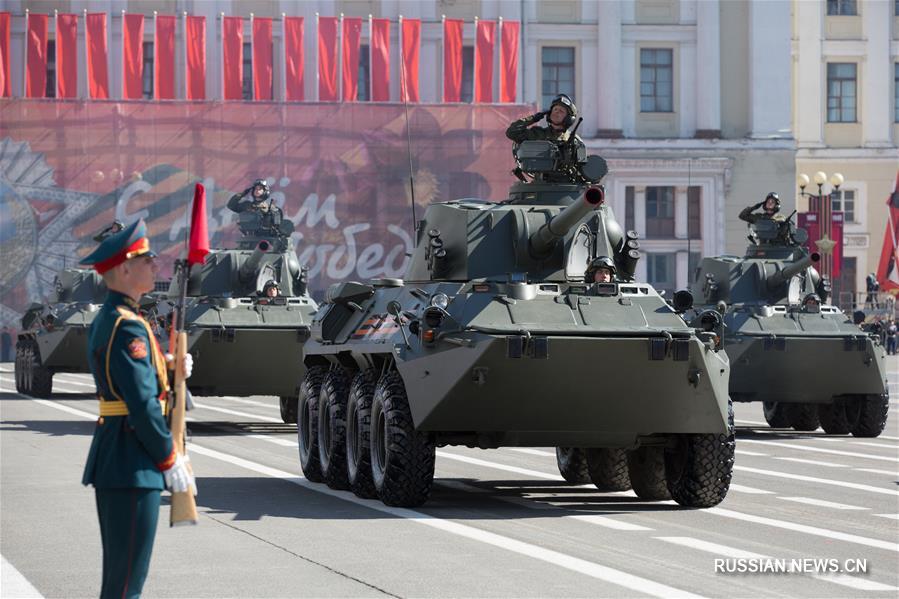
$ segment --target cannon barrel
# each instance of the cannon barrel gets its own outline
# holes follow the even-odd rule
[[[786,265],[779,271],[770,276],[767,281],[769,289],[779,286],[800,272],[819,261],[820,256],[817,252],[813,252],[794,263]]]
[[[256,247],[250,256],[241,266],[239,270],[239,278],[242,283],[249,284],[254,279],[261,260],[266,253],[271,249],[271,244],[265,240],[261,240]]]
[[[553,217],[530,236],[530,246],[533,253],[537,256],[542,256],[548,254],[557,242],[562,238],[589,213],[599,207],[604,201],[604,193],[601,187],[590,187],[570,205],[566,207],[558,214]]]

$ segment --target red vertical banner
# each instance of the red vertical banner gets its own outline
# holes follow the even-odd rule
[[[832,261],[831,280],[835,281],[840,278],[841,272],[843,249],[843,233],[844,215],[841,210],[836,212],[831,212],[831,238],[835,243],[831,253]]]
[[[254,90],[254,99],[269,101],[273,99],[273,58],[272,19],[255,17],[252,22],[252,55]]]
[[[108,59],[107,26],[106,13],[90,13],[86,17],[87,68],[89,97],[95,99],[109,99]]]
[[[360,56],[360,47],[362,19],[358,17],[344,17],[343,22],[342,51],[342,100],[352,102],[358,100],[358,87]]]
[[[286,76],[285,100],[290,101],[304,101],[304,17],[285,17],[283,21]]]
[[[479,20],[476,27],[475,66],[475,86],[474,101],[480,103],[488,103],[493,102],[493,61],[495,41],[495,33],[496,23],[492,21]]]
[[[401,66],[401,101],[420,102],[419,87],[419,63],[421,39],[421,19],[402,19],[401,42],[402,59]]]
[[[385,18],[373,18],[371,22],[370,56],[371,96],[372,101],[380,101],[385,102],[390,100],[389,84],[390,80],[389,68],[390,44],[390,20]]]
[[[186,100],[205,100],[206,47],[206,24],[204,16],[186,16],[186,50],[187,58],[186,81]]]
[[[228,100],[241,100],[243,96],[242,86],[243,82],[243,18],[227,16],[223,20],[222,32],[223,99]]]
[[[48,33],[48,16],[28,13],[27,18],[26,42],[27,46],[26,55],[26,78],[25,97],[30,98],[42,98],[46,96]]]
[[[444,67],[443,102],[461,102],[463,47],[463,21],[456,19],[445,19],[443,28],[444,38]]]
[[[176,16],[162,16],[158,15],[155,19],[154,68],[154,95],[156,99],[175,99],[175,38]]]
[[[11,16],[9,12],[0,12],[0,97],[11,97],[10,71],[10,38]]]
[[[516,21],[503,21],[501,27],[500,60],[500,103],[515,103],[517,99],[517,76],[519,56],[519,41],[520,23]]]
[[[338,101],[337,84],[337,41],[338,17],[318,17],[318,58],[319,80],[319,101]]]
[[[143,48],[144,26],[144,14],[125,14],[123,22],[123,99],[137,100],[143,98]]]
[[[56,14],[56,80],[57,90],[56,97],[61,98],[77,98],[77,92],[77,14]]]
[[[894,185],[894,190],[887,198],[887,220],[881,252],[876,275],[882,291],[891,293],[896,297],[899,293],[899,171],[897,171],[896,181]]]

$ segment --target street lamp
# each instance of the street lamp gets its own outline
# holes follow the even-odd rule
[[[807,174],[802,173],[797,176],[797,182],[800,189],[800,195],[809,198],[809,212],[815,212],[819,215],[820,239],[813,241],[822,255],[820,266],[821,276],[830,279],[833,271],[833,259],[832,252],[838,242],[832,238],[832,203],[831,195],[839,190],[844,181],[843,175],[839,173],[833,173],[829,178],[825,172],[819,170],[813,174],[811,180]],[[817,187],[817,193],[807,192],[806,188],[812,180]],[[824,187],[828,180],[832,189],[829,193],[824,194]]]

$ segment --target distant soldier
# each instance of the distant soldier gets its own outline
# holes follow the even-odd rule
[[[149,324],[139,313],[140,297],[153,289],[158,267],[155,253],[151,251],[144,220],[140,220],[118,232],[105,237],[95,251],[82,260],[80,264],[93,267],[102,277],[108,289],[107,298],[90,327],[88,355],[99,401],[99,414],[82,480],[83,485],[94,485],[103,551],[103,574],[100,598],[139,597],[148,571],[157,526],[161,491],[165,487],[174,492],[185,492],[196,486],[186,458],[177,453],[165,419],[169,387],[167,361]],[[184,375],[189,376],[193,360],[185,359]]]
[[[292,232],[292,223],[290,223],[290,230],[286,232],[282,231],[282,226],[290,221],[284,221],[282,209],[274,204],[267,181],[261,178],[255,180],[252,186],[239,193],[233,195],[227,204],[228,208],[237,213],[251,213],[240,217],[239,226],[243,234],[251,236],[273,234],[278,235]],[[242,200],[249,195],[250,201]]]
[[[529,140],[568,141],[568,130],[577,119],[578,111],[576,106],[566,94],[560,94],[552,102],[549,110],[536,113],[513,122],[506,131],[506,137],[517,143]],[[544,118],[545,116],[548,124],[544,127],[540,126],[532,126]],[[583,142],[577,136],[575,141],[583,147]]]
[[[592,260],[585,274],[585,279],[588,284],[595,283],[605,283],[612,282],[617,272],[614,262],[610,257],[602,256]]]
[[[811,313],[819,313],[820,311],[821,302],[819,297],[816,293],[810,293],[804,297],[802,309],[806,312]]]
[[[778,214],[781,207],[781,202],[779,196],[776,192],[769,192],[766,197],[765,200],[755,205],[747,207],[740,212],[739,218],[744,221],[753,224],[762,219],[766,219],[778,221],[784,221],[783,216]],[[757,214],[753,212],[762,207],[764,212]]]
[[[264,297],[273,298],[280,296],[280,287],[278,283],[270,278],[265,284],[263,288],[262,294]]]

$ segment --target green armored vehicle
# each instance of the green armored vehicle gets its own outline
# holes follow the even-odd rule
[[[651,286],[632,279],[639,255],[634,234],[624,235],[597,184],[606,171],[605,161],[577,150],[567,156],[553,141],[525,141],[516,149],[520,180],[501,203],[465,198],[431,205],[417,226],[416,245],[404,278],[333,284],[313,322],[311,337],[305,347],[307,371],[299,391],[298,434],[300,460],[305,477],[394,505],[413,506],[426,502],[433,483],[436,447],[448,444],[490,449],[506,446],[558,446],[565,459],[560,465],[566,477],[578,478],[580,466],[603,491],[633,488],[642,498],[674,500],[685,506],[710,506],[722,501],[730,485],[734,450],[732,415],[727,394],[729,367],[726,355],[714,348],[714,334],[691,329]],[[584,280],[588,263],[602,256],[613,258],[620,280],[602,283]]]
[[[204,396],[227,396],[273,395],[280,397],[281,415],[285,423],[296,422],[295,408],[298,382],[304,374],[302,347],[309,335],[309,327],[318,304],[308,295],[306,269],[300,265],[290,238],[294,223],[280,218],[280,211],[259,212],[251,211],[240,214],[239,226],[243,235],[237,249],[213,250],[206,258],[205,264],[192,270],[187,288],[185,319],[189,351],[194,357],[194,371],[187,382],[192,394]],[[179,296],[178,277],[174,277],[169,292],[170,300]]]
[[[705,307],[717,309],[724,317],[723,342],[732,364],[729,389],[733,402],[762,401],[765,420],[774,428],[790,427],[800,431],[812,431],[821,426],[826,433],[873,437],[882,433],[887,418],[888,400],[884,349],[877,336],[864,333],[837,307],[825,304],[830,291],[828,281],[812,266],[820,257],[802,248],[808,234],[788,220],[761,219],[750,226],[750,243],[744,257],[728,256],[704,258],[696,271],[691,291]]]

